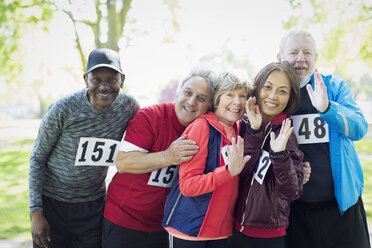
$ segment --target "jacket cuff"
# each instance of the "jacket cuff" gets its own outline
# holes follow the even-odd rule
[[[272,152],[272,156],[286,156],[288,152],[287,150],[283,150],[285,151],[277,152]]]

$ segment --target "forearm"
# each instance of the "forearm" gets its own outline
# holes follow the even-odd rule
[[[367,134],[368,124],[365,119],[360,110],[353,105],[354,109],[350,109],[342,105],[335,102],[331,102],[330,109],[325,113],[320,115],[327,123],[331,127],[335,129],[343,135],[353,140],[360,140]]]
[[[169,161],[166,155],[165,151],[149,153],[143,152],[134,151],[126,152],[120,151],[117,157],[116,163],[116,167],[119,173],[123,173],[142,174],[146,173],[165,167],[172,165]]]
[[[227,170],[226,166],[222,166],[217,168],[212,172],[205,174],[193,175],[191,176],[189,175],[185,177],[180,174],[180,179],[179,186],[181,193],[185,196],[190,197],[197,196],[212,192],[218,187],[228,181],[232,178],[230,174]]]
[[[44,166],[43,166],[31,155],[30,165],[29,170],[29,194],[30,208],[30,212],[37,212],[42,211],[43,207],[42,200],[42,192],[44,177]]]

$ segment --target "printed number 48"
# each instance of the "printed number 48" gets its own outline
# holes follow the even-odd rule
[[[323,138],[326,134],[326,130],[324,126],[325,125],[325,121],[320,117],[315,117],[317,118],[314,118],[312,127],[314,130],[314,134],[316,138]],[[298,131],[298,135],[304,135],[305,137],[305,139],[309,139],[311,135],[312,132],[310,130],[311,128],[309,126],[309,119],[307,118],[303,118]]]

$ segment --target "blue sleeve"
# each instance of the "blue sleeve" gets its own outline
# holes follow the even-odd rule
[[[352,94],[345,81],[331,76],[326,76],[328,77],[323,77],[324,83],[326,84],[327,88],[328,97],[330,101],[330,107],[328,111],[320,115],[327,123],[330,127],[346,137],[354,141],[362,139],[367,133],[368,125],[367,121],[364,117],[361,109],[358,104],[354,100]]]

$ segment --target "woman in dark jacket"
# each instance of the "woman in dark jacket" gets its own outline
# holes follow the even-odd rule
[[[251,159],[247,163],[240,175],[239,195],[236,205],[234,232],[231,242],[231,247],[263,247],[267,248],[274,247],[285,247],[284,238],[289,216],[290,202],[300,197],[303,189],[303,170],[301,164],[304,154],[299,150],[296,138],[292,131],[291,122],[287,116],[295,111],[300,102],[300,96],[299,83],[295,72],[287,62],[275,62],[264,67],[257,75],[255,79],[251,96],[248,100],[246,106],[247,115],[242,121],[241,135],[244,139],[244,155],[250,155]]]

